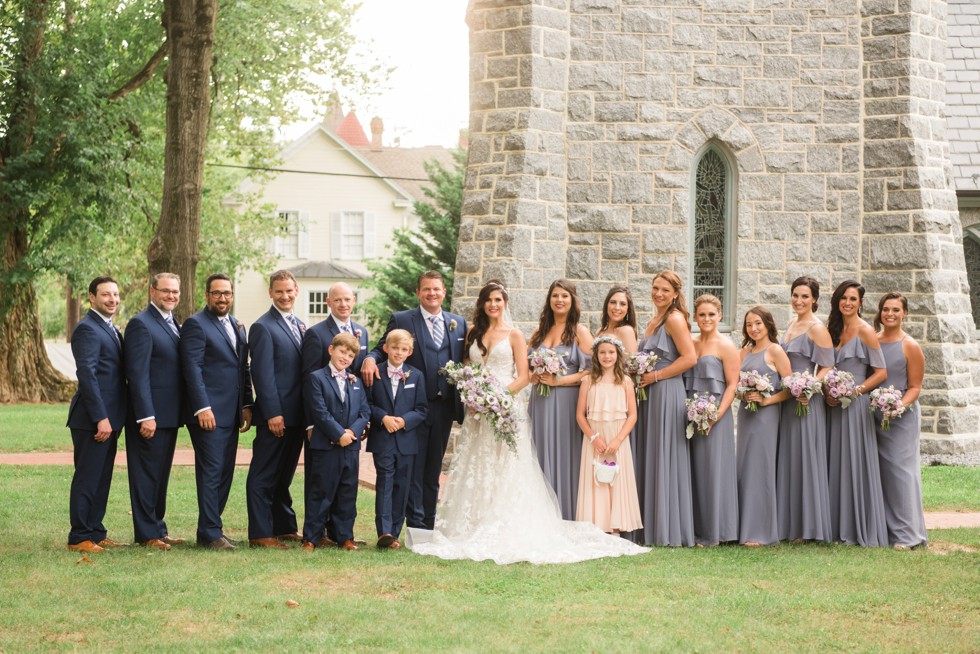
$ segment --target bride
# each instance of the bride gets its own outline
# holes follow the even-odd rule
[[[490,422],[471,412],[464,420],[431,537],[420,543],[428,533],[415,530],[409,546],[414,552],[449,559],[492,560],[499,564],[527,561],[533,563],[568,563],[603,557],[643,553],[647,550],[619,537],[605,534],[590,522],[562,521],[555,494],[548,485],[536,460],[527,413],[529,375],[526,344],[521,332],[507,322],[507,291],[500,282],[490,281],[482,288],[475,306],[471,329],[466,338],[467,364],[484,364],[515,396],[515,411],[519,415],[515,449],[496,439]]]

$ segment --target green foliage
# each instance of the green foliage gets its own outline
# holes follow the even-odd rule
[[[440,270],[446,279],[447,294],[443,304],[447,310],[451,304],[460,220],[466,157],[466,151],[458,149],[452,152],[454,166],[447,168],[437,161],[426,162],[425,167],[431,186],[422,190],[432,202],[415,201],[413,208],[419,219],[419,227],[412,229],[399,229],[394,232],[392,244],[387,247],[393,251],[387,259],[367,263],[371,276],[364,285],[377,291],[362,307],[369,325],[375,330],[383,330],[391,313],[417,306],[416,286],[418,276],[428,270]]]

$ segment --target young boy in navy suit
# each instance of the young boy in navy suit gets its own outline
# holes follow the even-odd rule
[[[413,351],[414,339],[406,329],[394,329],[388,333],[383,348],[388,360],[379,367],[380,380],[368,390],[371,407],[371,427],[366,449],[372,453],[377,474],[375,518],[378,537],[377,548],[401,548],[398,538],[404,521],[414,460],[418,450],[416,427],[423,423],[429,410],[423,376],[420,370],[404,363]]]
[[[314,426],[308,437],[305,462],[307,477],[302,548],[307,551],[326,544],[322,537],[327,520],[331,521],[337,544],[345,550],[355,550],[353,528],[355,520],[359,462],[360,438],[370,419],[370,409],[361,381],[346,372],[359,352],[359,340],[351,334],[341,333],[334,337],[328,349],[330,360],[327,366],[310,374],[304,382],[304,397],[307,415]]]

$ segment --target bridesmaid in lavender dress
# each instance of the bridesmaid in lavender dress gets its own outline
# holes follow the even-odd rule
[[[581,311],[574,284],[566,279],[558,279],[551,284],[546,302],[541,312],[539,325],[530,338],[530,349],[553,349],[563,356],[568,372],[560,377],[551,374],[531,375],[531,382],[535,385],[531,394],[529,411],[532,423],[532,430],[538,461],[547,480],[557,495],[563,518],[574,521],[576,513],[583,436],[576,419],[579,386],[582,379],[590,373],[590,355],[593,339],[587,327],[579,322]],[[551,387],[550,395],[542,396],[539,392],[541,384]]]
[[[832,542],[828,480],[826,407],[818,397],[806,402],[809,410],[807,415],[797,416],[795,399],[791,398],[782,405],[780,422],[776,480],[779,540],[801,543],[805,541]],[[791,304],[796,317],[784,334],[781,345],[788,355],[792,372],[809,371],[822,379],[835,362],[831,338],[826,328],[814,315],[819,297],[819,283],[813,277],[799,277],[791,286]]]
[[[672,271],[662,271],[654,277],[652,284],[652,300],[658,312],[648,324],[640,349],[654,352],[658,357],[655,370],[642,376],[640,384],[648,387],[648,400],[640,404],[633,452],[644,529],[632,533],[641,543],[672,546],[691,546],[695,545],[694,532],[689,444],[686,438],[685,388],[682,375],[697,362],[689,325],[689,317],[682,292],[681,279]]]
[[[693,339],[698,358],[696,365],[684,374],[688,396],[693,398],[696,393],[705,393],[715,396],[719,403],[719,419],[710,425],[707,434],[695,433],[690,441],[693,511],[695,539],[698,546],[714,546],[720,543],[738,540],[738,511],[734,419],[731,409],[739,376],[739,352],[729,338],[718,333],[717,328],[722,318],[721,300],[710,294],[703,294],[695,300],[694,311],[699,333]]]
[[[878,441],[878,455],[889,544],[895,549],[903,550],[928,544],[922,503],[920,453],[920,413],[917,400],[922,388],[925,364],[923,352],[918,343],[903,330],[903,322],[908,313],[907,299],[899,292],[889,292],[880,300],[874,325],[877,330],[887,369],[887,376],[882,386],[892,386],[903,393],[902,402],[908,409],[899,419],[891,421],[890,430],[880,428],[881,415],[876,413],[876,426]]]
[[[776,454],[779,435],[780,403],[791,396],[787,390],[774,391],[767,397],[756,391],[745,392],[738,413],[737,458],[738,478],[739,526],[739,542],[747,546],[769,545],[778,542],[776,479]],[[790,374],[791,370],[788,356],[778,345],[778,334],[772,314],[765,307],[757,306],[746,312],[743,322],[743,348],[741,352],[741,371],[755,371],[767,377],[775,390],[781,388],[781,378]],[[757,403],[758,409],[754,411],[748,409],[749,402]]]
[[[623,345],[624,351],[628,354],[636,353],[638,349],[637,332],[637,319],[635,307],[632,297],[628,289],[622,286],[613,286],[608,292],[604,302],[599,331],[595,334],[596,338],[606,335],[618,338]]]
[[[831,408],[828,414],[830,438],[829,463],[829,489],[833,537],[835,541],[871,547],[888,545],[888,541],[874,418],[869,411],[870,400],[867,394],[885,380],[887,373],[885,361],[875,330],[859,316],[866,289],[856,280],[846,280],[839,285],[832,296],[828,327],[835,349],[836,368],[854,374],[858,394],[847,409],[842,408],[839,401],[825,394],[824,400]]]

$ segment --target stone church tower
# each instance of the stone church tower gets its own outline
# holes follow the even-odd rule
[[[649,286],[654,272],[670,267],[684,279],[687,299],[707,290],[722,297],[729,324],[738,330],[744,310],[759,303],[773,309],[781,330],[788,320],[789,282],[803,273],[821,280],[824,316],[832,289],[845,278],[859,278],[868,290],[864,317],[870,317],[882,292],[898,289],[911,299],[910,330],[925,348],[927,367],[922,403],[923,448],[934,452],[980,448],[980,370],[945,123],[946,0],[470,0],[471,89],[470,146],[455,285],[456,309],[468,314],[482,282],[496,276],[509,285],[513,317],[528,330],[535,324],[550,281],[561,276],[574,280],[593,329],[607,289],[625,283],[635,295],[643,324],[650,316]]]

